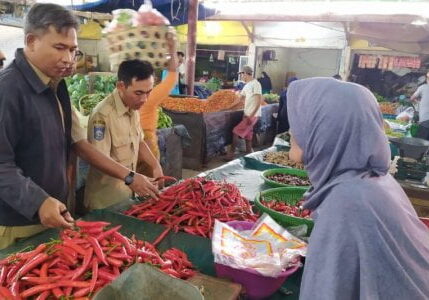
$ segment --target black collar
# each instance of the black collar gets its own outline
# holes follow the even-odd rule
[[[18,68],[26,79],[27,81],[37,94],[39,94],[46,90],[46,89],[50,87],[47,86],[43,83],[25,57],[24,52],[22,48],[20,48],[16,50],[15,55],[15,62]]]

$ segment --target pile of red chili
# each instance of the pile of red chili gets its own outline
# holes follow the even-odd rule
[[[239,190],[235,185],[224,182],[215,181],[204,178],[190,178],[165,190],[159,195],[159,199],[149,199],[139,204],[133,206],[124,214],[136,217],[142,220],[167,225],[167,229],[164,232],[154,243],[156,245],[171,230],[177,231],[182,230],[188,233],[205,237],[211,237],[215,219],[225,222],[236,220],[256,221],[257,217],[252,211],[251,206],[248,200],[242,196]]]
[[[268,201],[262,200],[261,202],[264,206],[276,211],[289,215],[302,218],[310,218],[311,211],[307,209],[302,209],[303,201],[305,200],[300,200],[297,204],[293,205],[290,205],[285,202],[272,200]]]
[[[46,299],[52,295],[56,298],[75,299],[88,299],[101,288],[115,279],[126,269],[135,263],[148,263],[159,266],[162,271],[175,277],[185,279],[193,275],[192,265],[184,252],[173,248],[160,255],[152,244],[133,238],[129,239],[119,232],[120,226],[107,229],[110,223],[104,222],[96,222],[76,221],[77,230],[68,229],[61,232],[60,239],[40,245],[32,251],[16,253],[0,261],[0,299],[24,299],[30,297],[37,299]]]

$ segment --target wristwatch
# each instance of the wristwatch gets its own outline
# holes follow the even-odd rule
[[[135,171],[134,173],[134,171],[130,171],[130,173],[126,176],[124,180],[126,185],[127,185],[127,186],[132,184],[134,180]]]

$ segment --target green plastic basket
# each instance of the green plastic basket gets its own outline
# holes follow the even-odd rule
[[[275,168],[277,169],[273,169],[267,170],[262,173],[262,177],[267,185],[271,186],[272,187],[294,187],[294,185],[283,184],[269,179],[268,176],[270,176],[276,174],[285,174],[297,176],[303,178],[308,178],[308,173],[304,170],[295,169],[291,168]],[[298,186],[307,188],[310,186]]]
[[[289,227],[293,226],[308,225],[307,234],[309,236],[312,230],[314,225],[314,221],[309,219],[301,218],[288,215],[279,212],[271,209],[265,206],[261,202],[261,197],[266,201],[280,201],[285,202],[291,205],[295,205],[298,201],[302,199],[303,195],[308,189],[304,187],[284,187],[280,188],[275,188],[266,190],[262,192],[256,197],[255,202],[257,208],[262,212],[264,212],[271,216],[277,222],[284,227]]]

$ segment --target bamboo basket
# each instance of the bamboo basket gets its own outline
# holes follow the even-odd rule
[[[139,26],[127,30],[111,32],[106,35],[108,46],[110,62],[112,71],[116,71],[120,63],[125,60],[136,59],[144,60],[150,62],[156,68],[164,68],[168,66],[169,57],[166,40],[167,36],[174,28],[170,26]]]

